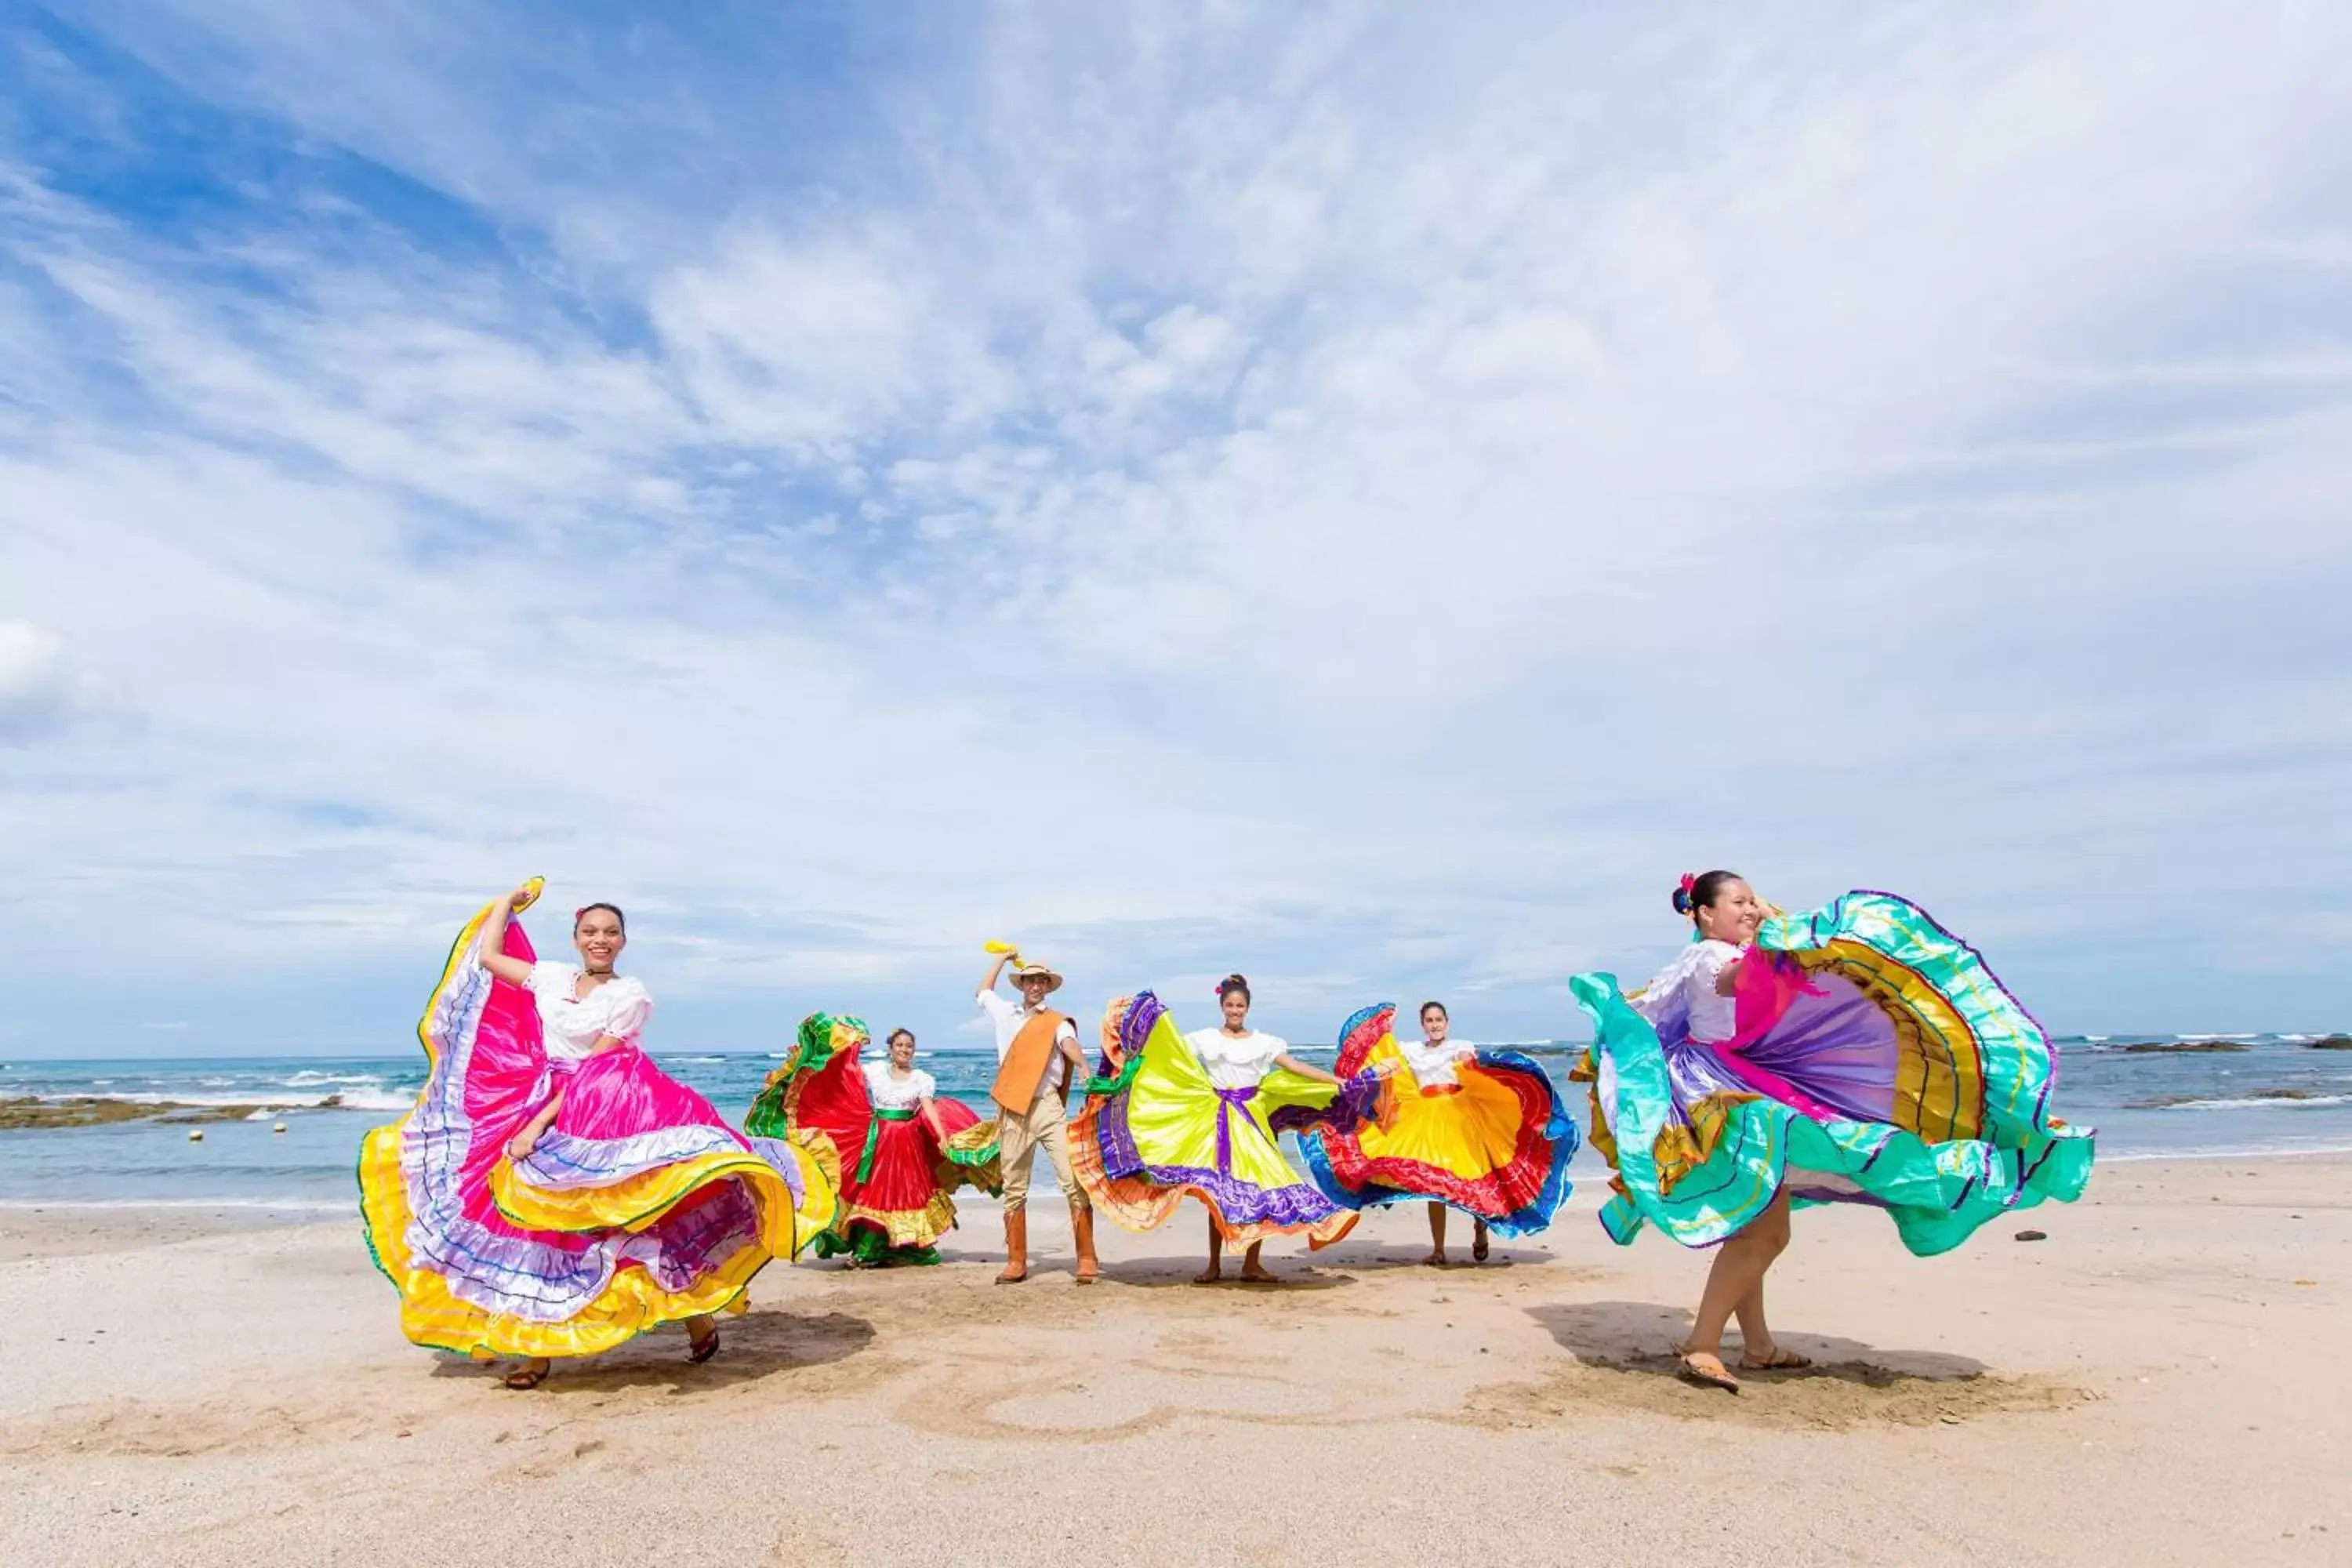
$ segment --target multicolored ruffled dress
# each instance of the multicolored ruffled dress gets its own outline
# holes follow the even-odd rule
[[[1307,1079],[1273,1064],[1288,1047],[1276,1037],[1256,1033],[1236,1038],[1211,1029],[1181,1036],[1156,995],[1147,991],[1111,1003],[1102,1028],[1107,1049],[1083,1110],[1070,1129],[1072,1169],[1094,1205],[1128,1230],[1147,1231],[1164,1222],[1186,1196],[1203,1204],[1227,1242],[1247,1244],[1278,1235],[1305,1234],[1311,1247],[1326,1247],[1344,1237],[1359,1218],[1301,1177],[1282,1152],[1277,1135],[1336,1121],[1353,1122],[1366,1115],[1379,1089],[1368,1077],[1340,1087]],[[1116,1045],[1124,1065],[1113,1070],[1108,1047]]]
[[[749,1132],[805,1145],[821,1141],[832,1151],[843,1173],[837,1218],[814,1242],[820,1258],[846,1253],[861,1265],[938,1264],[936,1241],[957,1223],[953,1190],[968,1183],[993,1194],[1000,1190],[996,1126],[957,1100],[938,1098],[932,1075],[916,1068],[906,1080],[892,1078],[888,1062],[861,1059],[871,1037],[862,1019],[815,1014],[801,1023],[795,1056],[772,1074],[746,1121]],[[919,1110],[928,1098],[949,1134],[943,1144]]]
[[[1301,1131],[1297,1144],[1311,1177],[1332,1202],[1353,1210],[1415,1198],[1442,1202],[1509,1237],[1545,1229],[1570,1188],[1566,1169],[1580,1142],[1575,1124],[1543,1068],[1521,1052],[1444,1044],[1402,1043],[1393,1036],[1393,1005],[1382,1004],[1353,1014],[1343,1028],[1335,1072],[1343,1079],[1388,1067],[1373,1117],[1353,1127],[1328,1125]]]
[[[1617,1171],[1601,1221],[1621,1245],[1649,1222],[1687,1246],[1713,1245],[1745,1227],[1786,1190],[1797,1205],[1852,1202],[1885,1209],[1910,1251],[1929,1256],[1955,1247],[1982,1224],[2013,1209],[2080,1195],[2094,1161],[2094,1135],[2050,1114],[2058,1062],[2040,1026],[1970,946],[1901,897],[1856,890],[1811,913],[1769,919],[1745,952],[1720,942],[1695,942],[1640,994],[1629,1000],[1608,973],[1577,974],[1570,989],[1593,1019],[1598,1038],[1574,1077],[1593,1083],[1593,1142]],[[1715,976],[1737,963],[1737,996],[1719,998]]]
[[[772,1257],[793,1257],[832,1220],[835,1186],[824,1152],[771,1141],[747,1142],[704,1098],[663,1074],[636,1045],[651,1001],[634,980],[615,980],[573,1001],[574,968],[536,963],[529,990],[490,975],[476,957],[487,908],[460,931],[418,1029],[430,1069],[412,1111],[363,1139],[358,1170],[366,1237],[374,1260],[401,1293],[403,1331],[416,1344],[478,1356],[573,1357],[608,1350],[656,1325],[701,1314],[743,1310],[746,1285]],[[598,1052],[550,1050],[542,1013],[569,1006],[593,1014],[556,1030],[566,1046],[609,1032],[625,1042]],[[507,1159],[505,1144],[560,1090],[564,1098],[555,1121],[520,1163]],[[535,955],[520,925],[508,924],[503,952],[529,963]]]

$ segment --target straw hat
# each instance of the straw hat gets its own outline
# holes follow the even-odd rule
[[[1011,969],[1012,977],[1016,983],[1033,977],[1044,977],[1048,983],[1045,989],[1047,994],[1058,989],[1065,984],[1064,977],[1046,964],[1032,960],[1024,959],[1015,963]]]

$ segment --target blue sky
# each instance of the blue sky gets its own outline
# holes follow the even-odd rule
[[[1253,975],[1266,1026],[1311,1040],[1365,1001],[1445,995],[1473,1038],[1577,1035],[1568,973],[1648,973],[1678,942],[1665,894],[1681,870],[1730,864],[1790,906],[1863,885],[1905,891],[1977,942],[2046,1023],[2066,1031],[2340,1028],[2352,906],[2352,15],[2317,5],[1797,6],[1749,20],[1713,7],[950,6],[346,4],[341,0],[0,0],[0,919],[11,984],[0,1052],[400,1051],[453,929],[495,889],[542,872],[559,902],[623,901],[670,1047],[771,1047],[809,1009],[854,1010],[956,1041],[985,937],[1023,937],[1069,971],[1081,1011],[1139,985],[1201,1003],[1228,968]]]

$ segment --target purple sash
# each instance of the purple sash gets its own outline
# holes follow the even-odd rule
[[[1232,1147],[1229,1117],[1234,1110],[1245,1107],[1257,1092],[1257,1087],[1254,1085],[1241,1089],[1218,1089],[1214,1090],[1219,1102],[1216,1147],[1217,1171],[1220,1175],[1232,1176]]]

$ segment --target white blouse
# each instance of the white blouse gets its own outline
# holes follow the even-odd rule
[[[937,1097],[932,1075],[919,1068],[912,1069],[906,1079],[894,1079],[889,1064],[885,1060],[861,1063],[872,1107],[878,1109],[908,1109],[917,1106],[921,1100]]]
[[[1680,994],[1687,1009],[1690,1039],[1697,1043],[1716,1043],[1733,1038],[1737,1032],[1736,998],[1718,994],[1716,988],[1719,974],[1743,956],[1744,949],[1720,940],[1707,939],[1690,944],[1630,1004],[1654,1025],[1669,999]]]
[[[1213,1086],[1222,1089],[1239,1089],[1255,1086],[1274,1066],[1276,1058],[1289,1050],[1287,1041],[1255,1030],[1239,1037],[1227,1035],[1221,1027],[1208,1027],[1188,1033],[1184,1037],[1202,1061]]]
[[[635,1044],[650,1015],[652,1003],[644,984],[634,977],[616,977],[596,987],[582,999],[574,1000],[574,992],[582,973],[573,964],[543,960],[532,965],[527,984],[535,999],[546,1054],[551,1061],[577,1062],[592,1055],[597,1039],[608,1035]]]
[[[1473,1056],[1475,1047],[1449,1037],[1445,1042],[1433,1045],[1425,1039],[1418,1041],[1397,1040],[1398,1048],[1417,1083],[1423,1088],[1443,1087],[1458,1087],[1458,1064]]]

